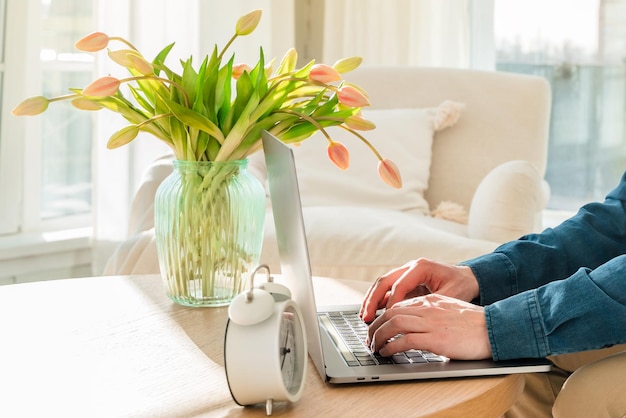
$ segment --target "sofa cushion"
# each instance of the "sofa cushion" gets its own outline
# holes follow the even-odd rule
[[[536,229],[535,221],[539,212],[545,205],[541,177],[536,167],[528,161],[514,160],[502,164],[496,167],[485,176],[479,185],[473,197],[469,212],[468,227],[468,234],[470,238],[500,242],[505,242],[516,239]]]
[[[423,196],[428,184],[432,144],[434,131],[433,124],[434,114],[431,109],[389,109],[379,110],[367,109],[362,112],[364,117],[377,125],[375,130],[364,132],[363,136],[377,149],[384,158],[388,158],[396,163],[402,175],[403,185],[401,189],[391,188],[378,177],[377,170],[378,159],[368,147],[348,131],[334,126],[326,130],[334,140],[343,143],[350,151],[350,168],[342,173],[327,157],[328,140],[319,131],[294,149],[303,206],[329,206],[346,205],[365,206],[418,213],[425,215],[429,213],[428,204]]]
[[[379,208],[374,208],[347,206],[303,208],[304,221],[312,270],[313,275],[371,281],[390,270],[418,257],[425,257],[442,262],[455,263],[492,251],[498,244],[488,241],[467,238],[467,226],[457,223],[431,217]],[[269,265],[273,273],[280,273],[280,265],[273,221],[272,212],[268,211],[266,215],[264,242],[261,261]]]

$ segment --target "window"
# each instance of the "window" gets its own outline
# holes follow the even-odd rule
[[[56,219],[74,215],[89,214],[91,210],[91,170],[92,118],[88,112],[77,112],[66,101],[50,107],[42,116],[42,160],[40,202],[39,216],[43,220]],[[81,0],[41,0],[41,43],[40,56],[42,79],[42,91],[44,96],[53,97],[67,93],[67,86],[81,87],[88,84],[93,78],[93,54],[79,53],[74,47],[74,42],[92,30],[92,2]]]
[[[552,190],[549,208],[574,210],[584,203],[594,200],[602,200],[608,191],[613,188],[626,168],[626,133],[624,122],[626,107],[626,70],[624,61],[626,48],[626,0],[620,0],[495,0],[494,14],[497,70],[541,75],[550,82],[553,94],[547,178]]]
[[[42,94],[49,97],[67,94],[69,86],[82,87],[93,78],[95,64],[91,55],[77,53],[73,46],[75,41],[93,29],[92,1],[78,0],[0,0],[0,70],[1,108],[0,119],[0,255],[0,284],[48,278],[65,277],[90,271],[84,267],[89,265],[88,233],[77,234],[77,228],[91,226],[91,171],[92,122],[91,115],[76,111],[66,102],[56,103],[43,114],[35,117],[15,118],[9,111],[26,97]]]

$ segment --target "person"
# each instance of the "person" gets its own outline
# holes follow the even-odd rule
[[[426,259],[414,260],[381,276],[372,284],[363,301],[360,314],[363,320],[370,323],[369,336],[372,349],[385,356],[412,348],[428,350],[455,359],[483,359],[491,357],[495,360],[549,357],[555,365],[552,372],[527,375],[525,391],[508,416],[626,416],[626,380],[622,377],[626,371],[626,304],[626,171],[616,188],[607,195],[604,201],[586,204],[573,216],[557,226],[501,245],[491,253],[454,265],[445,264]],[[385,312],[376,318],[376,311],[384,308]]]

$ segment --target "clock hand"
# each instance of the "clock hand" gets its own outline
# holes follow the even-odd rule
[[[285,338],[282,349],[281,350],[282,359],[281,364],[281,370],[284,366],[287,354],[291,352],[290,348],[286,348],[286,345],[290,335],[290,329],[288,329],[286,333]]]

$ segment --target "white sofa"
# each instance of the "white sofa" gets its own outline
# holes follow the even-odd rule
[[[454,263],[491,251],[501,243],[538,230],[541,225],[541,215],[549,196],[549,187],[543,179],[546,167],[551,96],[548,83],[540,77],[470,70],[403,67],[365,67],[346,75],[347,80],[365,88],[373,106],[363,114],[377,124],[377,130],[363,133],[383,155],[395,161],[402,172],[404,187],[400,190],[388,188],[376,175],[376,160],[366,147],[342,131],[328,130],[333,137],[344,142],[351,152],[351,169],[341,173],[327,161],[324,138],[311,138],[295,149],[312,270],[314,275],[369,280],[414,258],[423,257]],[[129,238],[118,249],[107,265],[104,274],[155,273],[159,270],[153,236],[152,203],[156,187],[171,171],[171,156],[156,162],[147,173],[133,203]],[[268,203],[262,260],[274,273],[280,271],[271,210]],[[463,104],[457,123],[438,131],[432,119],[446,115],[445,101]],[[266,181],[262,153],[250,156],[250,168],[261,180]]]

